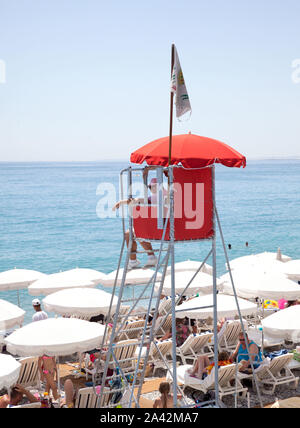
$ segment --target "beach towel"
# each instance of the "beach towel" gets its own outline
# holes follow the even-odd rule
[[[274,351],[269,353],[265,353],[265,357],[269,357],[272,360],[276,357],[287,354],[289,351],[286,349],[282,349],[278,351]]]

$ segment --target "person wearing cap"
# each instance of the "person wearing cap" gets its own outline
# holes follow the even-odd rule
[[[151,267],[156,266],[157,262],[157,258],[154,254],[153,249],[151,243],[140,239],[138,240],[148,255],[148,260],[144,267]],[[131,269],[139,267],[140,261],[136,257],[137,243],[134,238],[132,241],[132,250],[129,261],[128,268]],[[152,178],[148,186],[151,192],[151,194],[148,199],[148,204],[157,204],[157,178]],[[113,208],[112,208],[114,212],[117,209],[123,204],[137,204],[144,203],[144,198],[128,198],[128,199],[117,202]],[[130,236],[129,229],[125,233],[125,237],[127,248],[129,244]],[[166,197],[168,192],[163,188],[163,196]]]
[[[43,320],[48,318],[48,316],[46,312],[41,309],[41,304],[39,299],[34,299],[32,302],[33,307],[35,311],[35,313],[32,317],[32,320],[33,322]]]

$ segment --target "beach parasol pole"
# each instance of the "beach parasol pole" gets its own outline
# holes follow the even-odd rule
[[[171,272],[171,288],[172,310],[172,350],[173,362],[172,366],[173,382],[173,399],[174,407],[177,408],[177,377],[176,354],[176,329],[175,306],[175,270],[174,266],[175,262],[174,241],[175,234],[174,227],[174,200],[173,177],[173,169],[171,166],[172,142],[173,116],[173,108],[174,94],[172,90],[170,92],[170,114],[169,137],[169,150],[168,169],[169,171],[168,176],[168,180],[170,196],[170,242],[169,246],[170,250]],[[176,45],[172,44],[171,53],[171,82],[173,73],[174,63],[175,46]]]
[[[169,155],[168,166],[172,165],[171,164],[172,143],[173,121],[173,113],[174,97],[174,93],[171,89],[170,94],[170,115],[169,134]],[[174,65],[174,60],[175,46],[176,45],[172,44],[171,51],[171,80],[172,82],[172,77]]]

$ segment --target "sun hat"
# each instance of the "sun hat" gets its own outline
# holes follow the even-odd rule
[[[33,299],[32,301],[32,305],[35,306],[39,306],[41,304],[39,299]]]

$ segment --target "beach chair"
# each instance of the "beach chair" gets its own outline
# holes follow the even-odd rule
[[[161,316],[163,316],[169,314],[171,310],[172,304],[172,300],[171,296],[166,296],[162,299],[161,300],[159,304],[158,310],[158,314]],[[181,295],[177,294],[176,293],[175,297],[175,301],[176,303],[180,296]]]
[[[298,387],[299,377],[297,377],[293,374],[288,366],[293,358],[293,354],[289,353],[276,357],[271,360],[266,358],[267,362],[263,364],[255,370],[258,382],[272,387],[271,390],[264,389],[264,393],[269,394],[274,394],[275,389],[279,385],[292,383],[295,390]]]
[[[176,348],[176,353],[181,359],[183,364],[187,364],[187,360],[192,360],[194,363],[199,355],[205,355],[209,357],[213,355],[213,351],[209,343],[214,334],[210,333],[202,333],[200,334],[191,334],[185,341],[181,346]]]
[[[123,340],[138,339],[140,336],[142,331],[145,326],[145,320],[141,319],[142,320],[137,320],[127,321],[124,327],[119,336],[118,340]]]
[[[128,374],[135,370],[135,363],[136,359],[135,355],[137,347],[139,344],[139,342],[135,340],[124,340],[126,341],[121,341],[113,345],[113,350],[115,357],[111,356],[110,362],[109,364],[109,368],[114,369],[121,369],[123,373]],[[119,363],[116,363],[116,359],[117,361]]]
[[[153,364],[154,368],[153,369],[153,376],[156,369],[161,368],[167,368],[166,362],[168,357],[172,355],[172,340],[170,339],[161,341],[157,341],[151,343],[148,357],[147,364]],[[143,347],[142,349],[141,358],[142,362],[145,359],[147,348]],[[136,360],[138,357],[140,349],[138,348],[135,353]]]
[[[104,388],[104,392],[106,392],[102,394],[102,402],[100,402],[100,393],[96,395],[93,387],[89,387],[87,388],[83,388],[79,389],[77,395],[75,403],[75,408],[102,408],[107,407],[109,406],[110,396],[109,391],[110,393],[110,388]]]
[[[41,406],[41,402],[39,401],[37,402],[36,402],[25,404],[14,406],[10,407],[13,408],[40,408]]]
[[[167,357],[172,355],[172,342],[171,338],[166,340],[160,341],[156,341],[155,344],[151,342],[149,354],[148,363],[153,364],[154,367],[153,372],[153,376],[155,371],[158,368],[167,368],[166,363]]]
[[[130,310],[130,306],[126,305],[121,305],[119,309],[119,311],[117,321],[118,322],[120,323],[129,312]],[[114,315],[111,318],[111,320],[107,320],[113,322],[114,320]]]
[[[36,357],[26,357],[28,358],[23,358],[19,360],[21,366],[20,370],[19,377],[16,383],[19,384],[25,388],[30,387],[35,387],[38,389],[42,388],[41,387],[40,378],[38,366],[38,358]]]
[[[236,364],[231,364],[226,366],[222,366],[218,368],[218,376],[219,396],[221,401],[224,396],[237,394],[239,396],[246,397],[248,390],[247,388],[243,387],[239,379],[236,375],[238,368]],[[185,387],[190,387],[194,389],[202,391],[204,393],[215,390],[215,369],[213,368],[210,374],[203,380],[190,376],[189,371],[194,366],[190,365],[185,365],[177,367],[177,382]],[[171,380],[172,377],[169,373],[167,376],[167,380]]]
[[[166,318],[166,316],[158,317],[156,320],[155,326],[154,329],[154,337],[156,338],[160,338],[164,336],[167,332],[171,331],[172,325],[172,315],[168,315]]]
[[[235,349],[237,345],[239,340],[239,336],[242,332],[242,328],[240,320],[226,320],[218,334],[218,346],[219,352],[224,350],[230,352]],[[244,328],[246,332],[248,328],[247,322],[243,319]]]

